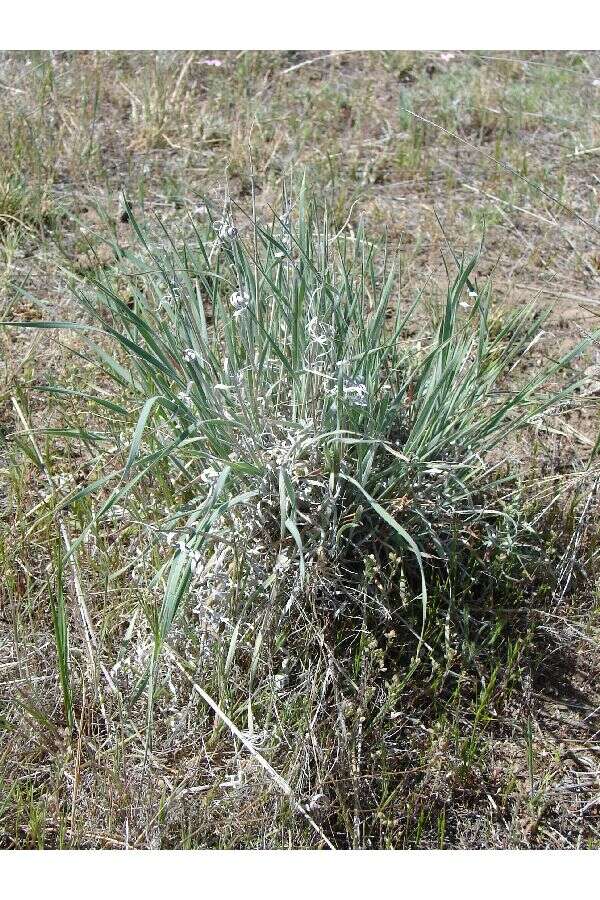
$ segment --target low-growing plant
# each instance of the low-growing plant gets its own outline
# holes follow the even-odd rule
[[[206,617],[228,616],[233,608],[255,622],[248,678],[255,673],[265,626],[308,609],[321,609],[335,622],[362,622],[367,614],[385,620],[398,614],[413,639],[414,658],[422,652],[428,618],[438,617],[443,632],[458,581],[472,578],[476,566],[490,577],[498,559],[519,563],[526,527],[516,503],[505,503],[506,465],[490,460],[490,451],[505,447],[512,432],[536,421],[565,400],[575,384],[550,385],[584,349],[586,341],[515,386],[519,363],[539,339],[546,318],[532,305],[515,310],[490,328],[491,286],[475,279],[476,258],[452,260],[457,269],[433,327],[423,320],[420,296],[408,298],[398,289],[399,257],[369,242],[361,226],[354,235],[330,233],[327,216],[303,191],[266,225],[227,205],[221,219],[193,227],[183,239],[161,227],[147,228],[127,209],[138,245],[119,252],[119,264],[90,287],[74,288],[88,322],[27,322],[27,326],[72,329],[81,334],[99,368],[98,385],[112,384],[112,396],[100,390],[93,400],[114,417],[120,432],[132,408],[136,417],[120,472],[109,471],[67,498],[71,505],[112,485],[110,495],[94,509],[93,526],[133,498],[150,497],[158,484],[167,485],[168,507],[158,513],[148,504],[146,522],[159,560],[151,582],[161,602],[145,606],[155,641],[149,681],[152,689],[159,655],[184,605]],[[113,435],[74,429],[54,433],[81,437],[95,450]],[[447,595],[430,606],[428,590],[433,582],[446,585]],[[236,625],[224,669],[224,679],[242,635]],[[86,403],[91,397],[71,390],[69,395]]]

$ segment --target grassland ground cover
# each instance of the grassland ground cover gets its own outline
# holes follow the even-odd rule
[[[594,53],[198,53],[5,53],[0,60],[0,293],[2,385],[0,395],[0,846],[14,847],[596,847],[599,839],[597,502],[599,246],[600,59]]]

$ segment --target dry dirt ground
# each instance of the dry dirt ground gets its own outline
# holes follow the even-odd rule
[[[316,195],[329,205],[334,226],[351,234],[358,224],[402,247],[401,295],[435,299],[453,251],[470,255],[483,243],[477,278],[491,275],[499,304],[520,305],[536,297],[554,310],[532,366],[555,357],[597,324],[600,310],[600,54],[587,52],[273,53],[199,51],[170,53],[39,52],[0,54],[0,319],[70,318],[78,314],[68,284],[84,282],[114,261],[107,237],[125,247],[133,237],[121,214],[120,191],[125,190],[137,212],[182,229],[189,215],[203,221],[205,198],[219,205],[227,195],[248,210],[254,190],[260,214],[279,201],[283,182],[306,177]],[[55,424],[56,410],[31,388],[44,382],[85,383],[88,370],[63,352],[68,336],[2,328],[0,345],[0,847],[320,846],[320,837],[282,804],[281,797],[234,740],[219,730],[183,677],[157,715],[164,728],[144,759],[145,709],[127,713],[112,699],[86,695],[83,673],[74,733],[63,727],[48,595],[56,533],[44,512],[47,490],[37,470],[13,437],[23,430],[17,405],[36,426]],[[398,719],[393,746],[400,746],[385,787],[360,793],[355,778],[377,781],[372,771],[338,770],[323,751],[323,777],[302,785],[302,800],[313,803],[316,821],[337,845],[409,847],[590,847],[600,842],[600,718],[597,597],[593,500],[585,510],[586,535],[578,549],[572,590],[557,607],[535,602],[527,617],[527,648],[519,663],[519,689],[512,690],[504,663],[480,713],[478,690],[466,706],[433,704],[424,696],[410,696]],[[594,390],[555,427],[512,448],[542,476],[582,471],[598,433]],[[109,654],[118,651],[135,607],[135,588],[108,585],[89,548],[82,549],[80,568],[100,642]],[[84,472],[86,461],[52,449],[49,438],[43,449],[59,473]],[[75,665],[86,671],[85,645],[70,584]],[[272,757],[291,777],[303,768],[280,748]],[[171,723],[169,703],[185,710],[185,727]],[[600,365],[600,353],[592,349],[580,368]],[[463,737],[473,734],[466,754]]]

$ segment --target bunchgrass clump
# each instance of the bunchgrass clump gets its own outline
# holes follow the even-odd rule
[[[136,248],[119,252],[118,267],[84,290],[75,289],[88,323],[26,323],[30,326],[72,328],[81,333],[99,367],[97,404],[118,423],[104,434],[66,429],[55,433],[82,438],[102,456],[103,440],[127,445],[120,471],[110,471],[69,496],[70,505],[112,487],[106,500],[93,506],[92,526],[135,501],[135,517],[151,540],[150,601],[144,604],[155,645],[137,693],[148,683],[153,694],[161,652],[182,612],[231,627],[225,678],[240,643],[250,647],[248,679],[255,678],[265,634],[275,641],[286,617],[305,620],[315,613],[336,624],[337,642],[352,644],[367,619],[401,622],[408,638],[410,666],[431,646],[424,637],[432,616],[439,618],[448,641],[448,613],[458,585],[502,559],[508,568],[519,565],[527,523],[507,498],[513,472],[489,458],[517,429],[531,424],[563,401],[574,386],[548,387],[583,349],[583,344],[515,387],[517,367],[539,337],[545,318],[531,305],[490,326],[491,285],[479,285],[474,273],[477,259],[452,261],[457,268],[433,325],[424,320],[421,300],[398,291],[399,258],[369,243],[361,227],[354,235],[330,233],[327,216],[303,192],[266,226],[227,205],[221,218],[179,237],[160,228],[149,231],[127,210],[138,240]],[[435,605],[430,604],[431,585],[437,585]],[[160,495],[160,510],[150,499]]]
[[[533,305],[491,320],[491,284],[477,284],[476,259],[452,261],[457,269],[432,323],[424,315],[420,296],[408,298],[398,288],[399,259],[369,242],[361,228],[351,237],[329,232],[327,216],[302,194],[267,226],[228,207],[221,218],[193,228],[185,238],[141,225],[128,210],[139,244],[117,255],[116,267],[84,290],[75,288],[86,321],[26,324],[73,330],[85,340],[86,356],[99,367],[94,394],[47,384],[43,389],[84,408],[91,403],[105,431],[92,430],[82,415],[47,433],[85,443],[91,480],[62,498],[83,528],[64,558],[71,559],[82,545],[94,556],[104,525],[121,521],[121,555],[132,561],[110,573],[111,552],[103,545],[104,577],[117,601],[122,576],[133,578],[147,625],[135,611],[115,660],[101,657],[97,637],[87,634],[91,666],[131,705],[148,689],[147,754],[150,750],[159,702],[174,735],[182,729],[181,672],[196,680],[193,688],[290,797],[301,783],[307,796],[321,797],[322,761],[303,750],[286,762],[288,782],[281,780],[255,746],[269,740],[269,721],[294,734],[332,729],[322,699],[333,685],[338,721],[352,720],[352,742],[345,724],[326,753],[331,774],[346,756],[352,773],[368,764],[375,803],[386,805],[385,725],[420,670],[424,689],[441,698],[470,666],[482,683],[471,699],[477,709],[489,706],[503,656],[507,691],[521,647],[513,634],[502,648],[503,616],[487,614],[499,597],[501,606],[517,606],[527,594],[519,580],[547,561],[527,520],[516,470],[506,456],[514,431],[537,422],[567,399],[576,383],[553,387],[585,344],[518,383],[521,364],[541,334],[545,318]],[[74,689],[69,669],[69,640],[59,575],[59,599],[52,614],[67,725],[73,724]],[[340,785],[334,841],[360,846],[365,835]],[[472,771],[479,751],[477,733],[459,743],[458,770]],[[324,841],[311,802],[299,808]],[[363,791],[351,778],[355,805]],[[84,628],[93,628],[83,608]],[[246,720],[245,735],[234,723]]]

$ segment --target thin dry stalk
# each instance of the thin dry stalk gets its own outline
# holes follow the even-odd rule
[[[205,701],[231,732],[243,745],[280,789],[289,799],[295,810],[303,816],[329,849],[336,849],[304,807],[294,796],[293,790],[289,783],[280,775],[275,770],[246,737],[242,733],[227,715],[210,696],[194,681],[173,650],[167,646],[166,652],[170,659],[191,684],[193,690]]]

